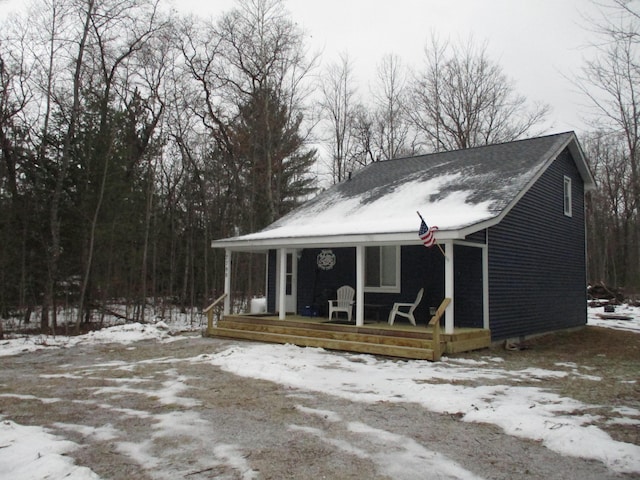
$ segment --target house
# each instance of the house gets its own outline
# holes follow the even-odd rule
[[[444,297],[453,299],[445,311],[444,333],[452,334],[457,327],[490,330],[491,341],[516,338],[586,325],[586,301],[585,192],[595,187],[594,181],[574,132],[563,133],[481,147],[376,162],[351,175],[349,179],[331,187],[260,232],[214,241],[212,247],[225,249],[227,261],[225,291],[229,292],[231,251],[264,252],[267,260],[267,310],[283,321],[288,313],[326,316],[326,305],[341,284],[355,287],[354,325],[363,326],[367,318],[385,319],[395,302],[413,302],[419,289],[424,288],[424,296],[414,315],[424,324]],[[418,235],[420,219],[418,211],[430,226],[437,226],[435,246],[426,249]],[[230,313],[230,297],[226,297],[225,314]]]

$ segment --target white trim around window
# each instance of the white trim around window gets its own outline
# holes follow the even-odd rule
[[[401,285],[401,247],[398,245],[389,245],[385,246],[365,246],[365,275],[364,292],[389,293],[399,293]],[[367,275],[367,268],[371,268],[373,265],[379,270],[372,275]],[[373,258],[367,256],[371,255],[372,249],[377,249]]]
[[[570,177],[564,176],[563,200],[564,208],[564,215],[570,217],[572,216],[572,181]]]

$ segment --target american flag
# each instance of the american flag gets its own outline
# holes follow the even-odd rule
[[[425,221],[422,219],[418,235],[419,235],[422,240],[424,245],[429,248],[433,246],[436,242],[435,236],[435,232],[439,228],[436,226],[428,227]]]

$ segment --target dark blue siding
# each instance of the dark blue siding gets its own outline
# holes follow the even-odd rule
[[[365,292],[365,304],[385,305],[376,311],[380,319],[386,318],[394,302],[413,302],[419,289],[424,288],[424,296],[415,314],[419,323],[425,324],[430,318],[429,307],[437,307],[444,297],[444,258],[438,248],[428,249],[422,246],[402,246],[401,251],[401,293],[385,293]],[[328,271],[317,268],[316,258],[321,249],[303,249],[298,264],[298,294],[297,301],[299,313],[307,306],[314,306],[321,316],[327,316],[327,300],[335,298],[337,288],[345,284],[355,286],[355,248],[335,248],[331,250],[336,256],[336,266]],[[457,245],[455,255],[456,326],[482,327],[482,290],[481,249]],[[269,312],[275,312],[276,280],[276,253],[273,249],[269,254],[269,270],[267,292],[267,308]],[[396,322],[403,323],[406,319],[398,318]]]
[[[488,239],[489,249],[489,266],[490,326],[494,340],[524,336],[564,328],[580,326],[586,324],[586,273],[585,250],[584,197],[583,183],[569,151],[565,150],[499,224],[489,229]],[[572,179],[572,217],[565,216],[563,206],[563,181],[565,175]]]
[[[304,249],[298,264],[298,294],[297,301],[299,310],[306,306],[313,306],[317,307],[321,316],[328,316],[328,299],[335,299],[337,289],[343,285],[349,285],[355,288],[355,248],[335,248],[331,251],[337,256],[335,266],[330,270],[322,270],[317,267],[316,259],[322,249]]]
[[[444,296],[443,276],[444,272],[444,258],[437,248],[428,249],[422,246],[402,246],[401,251],[401,292],[397,294],[385,293],[365,293],[365,304],[385,305],[377,311],[381,319],[386,318],[394,302],[412,302],[420,288],[425,288],[424,298],[416,311],[416,317],[422,324],[429,320],[429,306],[437,307]],[[299,312],[306,306],[315,306],[322,317],[327,315],[327,300],[335,297],[337,288],[346,284],[355,287],[355,248],[333,248],[332,252],[336,255],[336,264],[332,270],[322,270],[316,267],[316,258],[322,249],[303,249],[298,264],[298,291],[297,302]],[[269,251],[268,293],[267,307],[270,312],[275,311],[276,251]],[[398,322],[405,320],[399,318]]]
[[[438,307],[444,296],[444,258],[437,247],[427,248],[421,245],[414,246],[402,246],[401,251],[401,293],[393,295],[387,294],[376,294],[386,298],[390,308],[394,302],[413,302],[419,289],[424,287],[424,296],[414,314],[418,325],[426,325],[430,318],[429,307]],[[366,294],[373,299],[372,303],[376,303],[374,294]],[[395,320],[399,323],[407,320],[399,317]]]
[[[336,257],[336,263],[334,268],[327,271],[316,268],[316,258],[321,249],[303,249],[298,262],[297,306],[299,314],[305,306],[315,306],[319,311],[320,315],[326,316],[328,311],[327,304],[328,299],[335,298],[337,288],[343,285],[350,285],[355,287],[355,248],[337,248],[332,250]],[[269,312],[275,312],[276,284],[277,268],[276,261],[277,255],[275,250],[269,250],[267,308]]]
[[[397,294],[365,292],[365,304],[385,305],[376,312],[382,319],[386,318],[394,302],[412,302],[420,288],[425,288],[425,293],[422,301],[416,312],[416,318],[427,322],[430,306],[437,306],[443,298],[443,286],[442,282],[444,266],[442,256],[437,249],[427,249],[422,246],[403,246],[401,250],[401,292]],[[327,300],[335,297],[337,288],[346,284],[355,287],[355,248],[338,248],[332,250],[336,257],[336,265],[332,270],[324,271],[317,268],[316,258],[321,249],[305,249],[299,262],[298,293],[298,304],[300,308],[309,305],[317,306],[321,315],[327,316]]]
[[[459,245],[455,245],[454,256],[454,305],[455,327],[483,328],[483,290],[482,267],[482,248]]]
[[[276,292],[276,272],[277,254],[275,250],[270,250],[268,254],[268,269],[267,292],[267,312],[275,312],[276,310],[275,302]]]

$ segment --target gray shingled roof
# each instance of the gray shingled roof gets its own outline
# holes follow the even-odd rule
[[[593,182],[574,134],[569,132],[494,145],[376,162],[355,173],[352,178],[330,188],[260,232],[214,243],[235,243],[321,237],[403,233],[415,234],[418,227],[416,209],[439,226],[440,232],[458,230],[488,221],[501,215],[538,177],[565,147],[569,147],[587,185]]]

